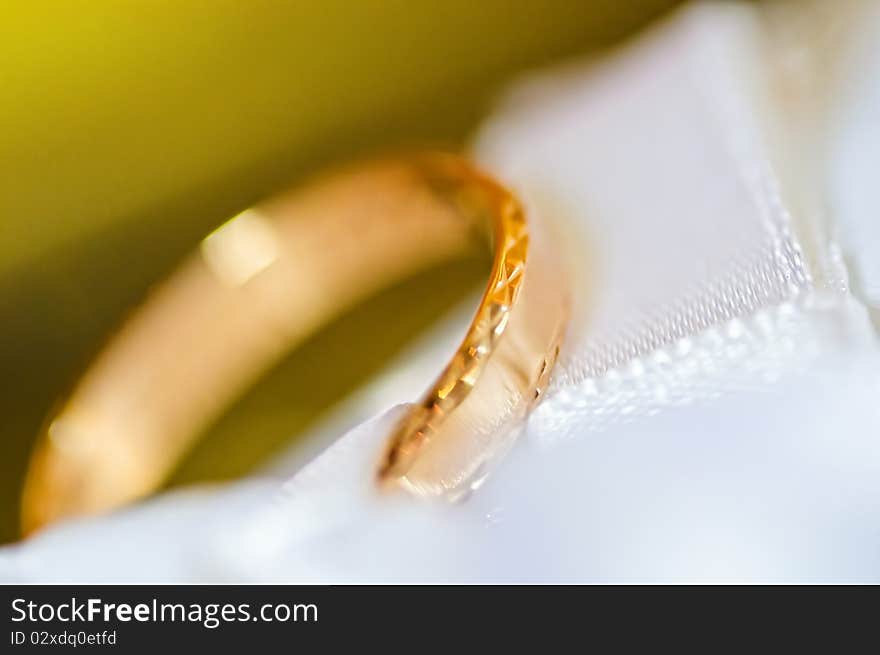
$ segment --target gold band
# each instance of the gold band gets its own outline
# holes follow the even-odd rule
[[[420,493],[451,492],[472,483],[541,390],[554,360],[566,314],[561,280],[549,262],[534,256],[519,205],[510,193],[457,156],[426,154],[365,164],[328,176],[244,212],[204,239],[198,252],[180,267],[125,324],[87,370],[59,412],[50,418],[32,457],[23,492],[22,523],[26,533],[63,517],[106,511],[146,495],[160,486],[203,428],[283,354],[348,306],[413,273],[457,256],[488,239],[495,253],[489,285],[464,343],[422,404],[416,405],[392,437],[379,472],[384,481],[398,480]]]
[[[398,482],[418,495],[444,495],[455,499],[482,482],[488,464],[510,445],[525,414],[540,398],[557,358],[568,315],[568,294],[562,269],[542,244],[531,238],[521,205],[512,194],[496,182],[467,167],[445,173],[461,188],[468,188],[470,193],[461,211],[486,215],[493,227],[493,265],[483,298],[465,337],[453,358],[420,403],[413,406],[392,435],[379,467],[380,482]]]

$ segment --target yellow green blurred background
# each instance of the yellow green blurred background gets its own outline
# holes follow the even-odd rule
[[[0,434],[0,542],[16,538],[18,496],[30,445],[49,409],[68,388],[121,316],[211,228],[267,194],[318,167],[382,148],[425,143],[459,148],[487,112],[502,86],[521,72],[613,44],[676,4],[671,0],[590,0],[405,2],[397,0],[325,1],[235,0],[91,0],[87,2],[4,2],[0,8]],[[231,477],[250,469],[364,380],[479,280],[485,262],[471,261],[454,263],[401,284],[346,315],[295,352],[221,420],[181,468],[173,483]],[[371,349],[354,347],[363,338],[370,338]]]

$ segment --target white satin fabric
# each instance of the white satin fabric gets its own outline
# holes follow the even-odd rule
[[[398,407],[344,431],[378,409],[412,399],[450,352],[468,315],[463,311],[337,412],[308,443],[333,445],[319,455],[301,449],[254,480],[169,494],[114,515],[62,525],[0,552],[0,576],[7,581],[507,582],[880,581],[880,353],[876,319],[880,296],[880,192],[875,178],[880,162],[880,11],[870,1],[759,8],[749,4],[694,4],[625,47],[597,61],[540,74],[516,88],[476,138],[476,156],[523,196],[530,211],[555,228],[575,260],[575,317],[551,388],[513,450],[471,497],[453,506],[378,494],[371,483],[375,460]]]

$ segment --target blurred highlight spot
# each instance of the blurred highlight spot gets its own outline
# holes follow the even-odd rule
[[[229,220],[205,238],[201,244],[201,253],[208,266],[215,275],[229,286],[240,286],[271,265],[278,257],[279,247],[277,235],[273,227],[257,210],[248,209]]]

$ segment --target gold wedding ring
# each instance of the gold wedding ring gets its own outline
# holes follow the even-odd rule
[[[379,464],[378,477],[385,485],[398,482],[419,495],[458,494],[477,483],[489,462],[508,446],[528,409],[541,394],[555,360],[568,313],[563,271],[529,232],[521,206],[510,192],[457,155],[426,153],[356,165],[277,196],[236,216],[203,240],[199,249],[131,316],[85,372],[59,411],[51,417],[33,452],[23,492],[22,523],[26,533],[62,518],[106,511],[143,497],[159,488],[205,426],[286,352],[348,307],[397,281],[488,242],[495,252],[488,286],[462,345],[422,402],[414,405],[394,431]]]

